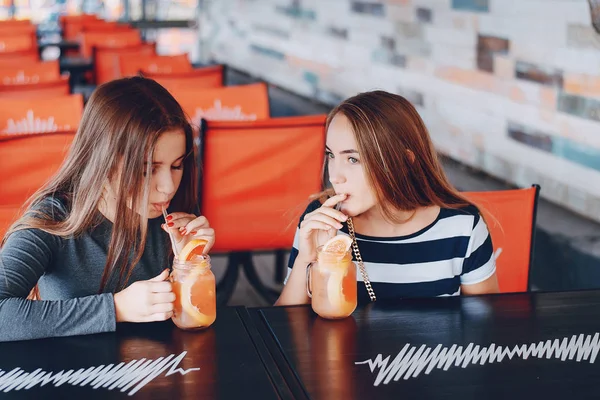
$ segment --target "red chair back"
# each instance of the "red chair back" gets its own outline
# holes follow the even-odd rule
[[[486,220],[492,239],[496,259],[497,275],[500,289],[502,293],[515,292],[526,292],[529,288],[529,275],[533,250],[533,245],[538,196],[540,187],[535,185],[530,188],[524,189],[478,192],[467,192],[463,194],[479,206]]]
[[[202,171],[201,194],[201,209],[219,235],[214,250],[218,252],[279,249],[291,246],[299,217],[308,203],[309,196],[319,191],[321,186],[323,158],[325,144],[324,115],[237,122],[209,121],[203,124],[201,146]]]

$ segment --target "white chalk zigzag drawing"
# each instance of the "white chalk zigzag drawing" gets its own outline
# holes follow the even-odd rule
[[[11,391],[26,390],[38,385],[42,387],[48,384],[58,387],[64,384],[80,386],[89,386],[94,389],[103,388],[110,390],[118,389],[122,392],[129,391],[128,395],[132,396],[151,381],[166,371],[165,377],[177,373],[184,375],[193,371],[198,371],[199,367],[185,370],[177,367],[188,353],[184,351],[177,357],[173,354],[166,357],[160,357],[154,360],[148,360],[144,358],[139,360],[133,360],[127,363],[112,364],[75,370],[61,371],[57,373],[37,369],[31,372],[27,372],[18,367],[8,371],[0,370],[0,392],[6,393]]]
[[[407,343],[390,363],[390,355],[385,358],[379,353],[376,358],[354,363],[357,365],[368,365],[372,373],[378,370],[374,385],[387,384],[393,380],[416,378],[423,372],[427,375],[435,368],[447,371],[451,366],[465,368],[469,365],[501,362],[506,358],[520,357],[525,360],[530,357],[552,359],[586,361],[594,363],[600,349],[600,334],[596,332],[593,336],[581,334],[563,338],[543,341],[536,343],[511,346],[503,346],[494,344],[484,347],[470,343],[465,347],[455,344],[450,347],[445,347],[440,344],[434,348],[423,345],[418,348]]]

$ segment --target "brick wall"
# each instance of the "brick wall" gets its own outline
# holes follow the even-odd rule
[[[382,89],[402,94],[414,103],[425,120],[439,152],[520,186],[540,183],[544,197],[600,222],[600,35],[592,29],[589,6],[585,0],[392,0],[382,1],[314,0],[206,0],[200,18],[202,55],[231,65],[296,92],[333,104],[360,91]]]

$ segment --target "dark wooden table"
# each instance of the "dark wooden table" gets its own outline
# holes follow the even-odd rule
[[[153,399],[274,399],[291,397],[273,362],[260,356],[252,337],[256,333],[243,322],[249,320],[245,308],[223,308],[218,310],[217,320],[213,326],[201,332],[186,332],[178,329],[170,322],[147,324],[120,324],[116,333],[16,342],[0,343],[0,398],[15,399],[99,399],[130,398]],[[48,372],[55,378],[43,386],[30,374]],[[119,371],[114,367],[124,363]],[[26,388],[31,382],[32,388]]]
[[[357,310],[349,319],[330,321],[319,318],[307,307],[278,307],[249,310],[258,330],[296,398],[328,399],[505,399],[565,399],[600,398],[600,356],[600,291],[522,294],[407,300],[393,306],[374,304]]]

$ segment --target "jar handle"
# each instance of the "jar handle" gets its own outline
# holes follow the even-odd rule
[[[312,289],[311,278],[312,276],[311,269],[314,262],[312,262],[308,264],[306,270],[306,288],[308,297],[312,299]]]

